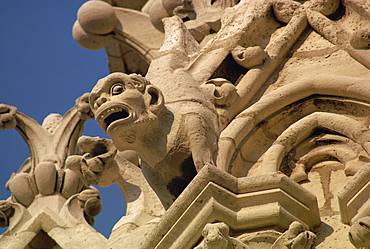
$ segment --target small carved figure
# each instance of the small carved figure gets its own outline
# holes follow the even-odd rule
[[[271,247],[270,249],[279,249],[283,248],[296,249],[309,249],[316,243],[317,237],[313,232],[305,230],[303,226],[300,222],[296,221],[295,221],[290,224],[289,229],[280,236]]]
[[[208,223],[204,228],[202,234],[203,238],[204,238],[202,242],[197,246],[193,249],[248,249],[247,245],[235,238],[229,236],[229,226],[222,222],[217,223]]]
[[[72,155],[67,158],[66,163],[66,167],[72,170],[80,176],[84,180],[86,185],[95,184],[99,186],[105,187],[109,186],[114,183],[114,182],[118,176],[118,168],[117,164],[114,160],[117,150],[110,139],[107,139],[96,137],[81,136],[77,141],[77,145],[80,149],[84,155]]]
[[[204,37],[212,32],[216,32],[220,29],[221,23],[220,19],[224,10],[228,7],[235,5],[238,1],[234,0],[221,0],[215,1],[199,0],[195,1],[189,0],[151,0],[143,7],[142,11],[148,14],[151,22],[155,28],[164,33],[164,29],[162,21],[163,18],[176,15],[182,19],[191,33],[198,42],[202,41]]]
[[[349,234],[349,238],[352,244],[357,248],[370,248],[370,216],[365,216],[361,218],[360,218],[354,222],[353,223],[350,228]]]

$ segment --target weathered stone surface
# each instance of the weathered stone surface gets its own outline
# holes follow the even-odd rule
[[[13,107],[0,104],[0,129],[16,128],[25,135],[33,155],[9,181],[7,186],[13,193],[12,198],[0,204],[0,225],[10,227],[0,238],[0,243],[18,248],[37,245],[58,248],[77,248],[78,244],[90,248],[323,248],[338,248],[369,247],[370,190],[369,186],[370,138],[370,69],[369,33],[370,17],[370,2],[363,0],[312,0],[302,1],[274,0],[236,1],[232,0],[204,1],[154,0],[129,2],[114,0],[88,2],[81,7],[72,33],[78,44],[89,49],[106,49],[112,74],[100,79],[89,95],[83,95],[65,116],[50,116],[42,127]],[[104,187],[117,182],[127,202],[127,214],[115,226],[109,239],[105,240],[89,226],[101,208],[99,194],[90,186],[91,182]],[[83,122],[92,116],[113,140],[80,136]],[[56,201],[49,209],[45,207],[48,200]],[[43,237],[48,245],[40,245]]]

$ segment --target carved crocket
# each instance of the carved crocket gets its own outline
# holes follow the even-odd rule
[[[218,125],[217,113],[213,105],[208,102],[197,85],[192,83],[186,72],[178,72],[165,79],[172,81],[170,89],[163,89],[163,92],[143,77],[136,74],[113,73],[98,81],[90,95],[90,104],[98,124],[113,140],[114,145],[121,151],[126,150],[135,150],[141,159],[141,167],[146,178],[161,200],[166,209],[205,164],[213,164],[213,157],[216,150],[218,133]],[[173,92],[168,94],[168,90]]]

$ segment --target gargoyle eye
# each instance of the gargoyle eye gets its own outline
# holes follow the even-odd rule
[[[124,85],[120,83],[116,83],[118,84],[113,85],[111,89],[111,94],[113,95],[117,95],[123,92],[125,89]]]

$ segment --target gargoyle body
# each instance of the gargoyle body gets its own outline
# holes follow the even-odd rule
[[[272,73],[298,37],[295,30],[304,30],[307,21],[300,18],[290,24],[295,27],[286,37],[271,41],[272,52],[262,48],[262,40],[253,41],[253,46],[243,39],[262,27],[258,26],[266,18],[273,7],[277,17],[289,24],[295,13],[279,13],[279,1],[260,0],[260,1],[244,1],[224,11],[222,7],[217,13],[223,13],[221,19],[217,21],[219,27],[212,27],[219,31],[208,43],[201,45],[198,41],[203,40],[202,35],[197,39],[193,37],[194,32],[190,32],[179,16],[162,19],[165,37],[156,58],[152,60],[145,78],[134,74],[114,73],[100,80],[91,92],[90,104],[98,123],[112,139],[118,150],[135,150],[141,159],[141,168],[148,182],[158,195],[165,207],[169,207],[173,201],[182,191],[201,168],[208,163],[213,165],[220,130],[224,129],[235,116],[246,108],[253,95],[264,83],[268,77],[261,75],[266,71]],[[241,68],[227,75],[225,80],[222,63],[230,54]],[[225,162],[227,157],[220,153],[217,157],[217,167],[229,170],[229,163]],[[304,8],[300,5],[293,4],[289,7],[296,9]],[[248,69],[260,65],[260,70],[254,70],[249,73]],[[200,13],[196,3],[193,11]],[[230,1],[227,6],[236,4]],[[272,57],[275,61],[267,63]]]
[[[141,167],[146,178],[161,200],[164,206],[168,207],[204,165],[214,163],[214,154],[216,150],[218,134],[218,120],[217,113],[214,107],[204,96],[196,83],[192,84],[191,78],[184,70],[163,75],[159,82],[167,81],[168,84],[159,88],[153,85],[145,78],[135,74],[113,73],[98,81],[90,95],[90,104],[97,122],[113,140],[114,145],[121,151],[126,150],[135,150],[141,159]]]

